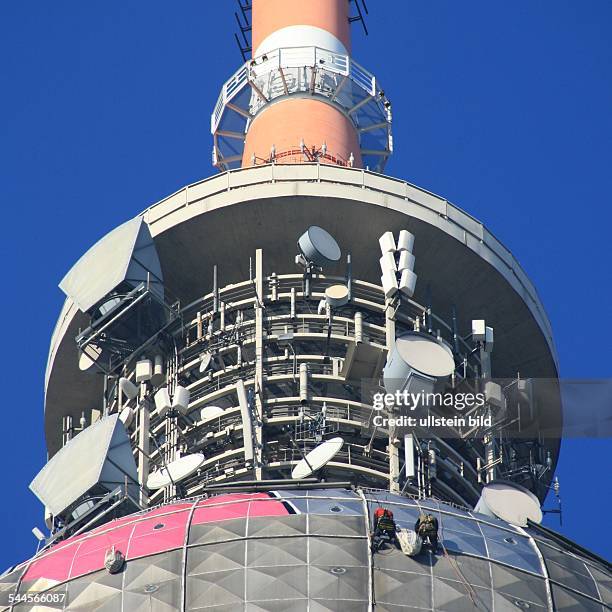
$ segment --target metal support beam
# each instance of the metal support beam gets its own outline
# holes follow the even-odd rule
[[[256,354],[255,375],[255,402],[257,419],[255,425],[255,477],[258,481],[262,479],[262,467],[261,463],[263,442],[262,435],[263,411],[263,395],[264,391],[263,374],[264,347],[263,344],[263,319],[264,315],[263,294],[264,283],[263,270],[263,253],[262,249],[257,249],[255,260],[255,287],[256,293],[255,316],[255,350]]]
[[[139,501],[142,508],[148,506],[148,496],[145,491],[145,489],[149,474],[149,462],[150,448],[149,441],[150,419],[149,411],[146,398],[146,383],[142,383],[140,389],[140,407],[138,415],[139,439],[139,447],[141,451],[138,455],[138,481],[140,485],[140,497]]]
[[[389,491],[399,493],[401,488],[399,482],[400,465],[399,464],[399,441],[398,441],[395,427],[389,427],[388,453],[389,453]],[[395,327],[395,310],[393,300],[385,299],[385,323],[386,345],[389,356],[394,348],[396,334]]]

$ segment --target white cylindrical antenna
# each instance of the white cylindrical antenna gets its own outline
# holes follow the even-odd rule
[[[412,433],[404,434],[405,468],[405,474],[406,478],[413,478],[415,475],[414,446],[414,439]]]
[[[409,270],[414,270],[415,256],[411,252],[406,250],[400,251],[399,261],[397,267],[398,271]]]
[[[385,252],[379,260],[380,267],[383,274],[387,271],[393,273],[397,272],[397,267],[395,259],[394,252]]]
[[[411,252],[413,251],[414,243],[415,239],[414,235],[406,230],[400,230],[397,246],[397,250],[401,251],[405,250]]]
[[[119,420],[123,423],[125,428],[128,429],[134,420],[135,412],[130,406],[125,406],[121,412],[119,416]]]
[[[436,454],[435,450],[430,448],[428,451],[428,456],[429,478],[432,480],[437,478],[437,461]]]
[[[388,299],[393,297],[398,291],[398,284],[397,279],[395,273],[384,271],[381,278],[381,282],[385,296]]]
[[[49,508],[45,506],[44,517],[45,524],[48,529],[52,531],[53,523],[53,517],[52,513]]]
[[[302,363],[299,368],[299,391],[300,403],[305,404],[308,400],[308,364]]]
[[[411,298],[414,294],[417,279],[417,275],[410,270],[407,269],[402,271],[402,272],[399,284],[399,289],[402,293],[404,295]]]
[[[138,387],[128,379],[122,376],[119,380],[119,387],[123,395],[129,400],[136,398],[138,394]]]
[[[363,315],[361,312],[357,311],[354,316],[354,331],[355,343],[359,343],[363,342]]]
[[[163,358],[161,354],[157,354],[154,359],[152,382],[154,385],[158,385],[162,383],[164,378]]]
[[[178,410],[185,415],[188,412],[189,406],[190,393],[188,389],[180,385],[177,385],[174,392],[172,407]]]
[[[152,362],[148,359],[141,359],[136,363],[135,374],[135,379],[136,383],[147,382],[152,378],[153,373],[153,369]]]
[[[172,405],[170,398],[169,392],[167,387],[163,387],[156,392],[154,396],[154,402],[157,410],[160,416],[164,415],[171,409]]]
[[[296,315],[296,288],[292,286],[291,290],[290,303],[290,317],[291,319],[295,319]]]
[[[32,534],[36,537],[39,542],[45,541],[46,537],[42,531],[37,527],[32,528]]]
[[[395,239],[391,231],[387,231],[379,238],[379,242],[382,254],[389,252],[393,253],[397,250],[396,247]]]

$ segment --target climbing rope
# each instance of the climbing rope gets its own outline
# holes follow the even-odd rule
[[[439,523],[440,531],[440,542],[444,555],[464,586],[468,595],[470,598],[474,607],[478,608],[477,600],[478,596],[472,585],[467,580],[461,571],[456,561],[449,555],[444,543],[444,530],[443,526],[442,513],[440,513],[440,519]]]

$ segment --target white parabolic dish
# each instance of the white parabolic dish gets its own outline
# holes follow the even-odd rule
[[[293,479],[299,479],[306,478],[329,462],[342,448],[344,441],[342,437],[336,437],[322,443],[309,452],[293,469],[291,474]]]
[[[402,360],[412,368],[425,375],[437,378],[441,378],[449,376],[455,369],[454,359],[450,348],[430,337],[416,333],[408,333],[401,336],[396,339],[396,348]]]
[[[158,470],[150,475],[147,481],[147,487],[150,489],[158,489],[180,481],[194,473],[203,463],[205,458],[203,454],[197,453],[184,456],[170,463],[165,467]]]
[[[499,482],[491,482],[484,487],[476,510],[485,513],[487,509],[495,516],[511,524],[519,526],[527,526],[527,519],[540,524],[543,517],[539,501],[533,493],[513,483]],[[482,507],[483,501],[487,508]]]
[[[212,406],[207,406],[201,409],[200,416],[201,420],[203,421],[218,417],[224,414],[224,409],[218,406],[210,405]]]
[[[79,359],[79,368],[81,371],[85,371],[91,368],[96,362],[102,353],[102,349],[96,345],[92,344],[86,346],[82,353],[80,354]]]

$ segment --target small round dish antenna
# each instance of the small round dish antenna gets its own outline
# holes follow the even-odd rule
[[[492,517],[501,519],[513,525],[524,527],[528,526],[528,519],[536,523],[541,523],[543,516],[538,498],[530,491],[515,483],[501,480],[489,483],[483,488],[480,499],[474,510],[479,513]]]
[[[199,372],[204,374],[211,364],[212,360],[212,354],[208,352],[205,352],[200,355],[200,359]]]
[[[167,466],[160,469],[150,475],[147,481],[147,488],[153,490],[162,488],[171,484],[179,482],[196,472],[205,460],[204,455],[199,453],[184,456],[168,464]]]
[[[291,475],[293,479],[304,479],[323,467],[339,452],[344,443],[343,437],[335,437],[320,444],[309,452],[303,459],[296,464],[292,471]]]
[[[86,371],[90,369],[97,361],[102,353],[102,349],[94,344],[88,344],[83,350],[79,358],[79,369],[82,371]]]
[[[326,231],[320,227],[316,226],[310,226],[298,240],[298,246],[302,255],[308,262],[320,267],[337,262],[340,258],[341,252],[336,240]]]
[[[452,374],[455,368],[455,363],[451,349],[443,342],[427,334],[416,332],[409,332],[398,337],[385,367],[383,374],[384,385],[387,392],[406,391],[413,393],[421,392],[425,393],[433,391],[436,381],[445,379]]]
[[[210,405],[212,406],[207,406],[201,409],[200,414],[201,421],[205,421],[213,418],[217,418],[225,413],[224,409],[218,406]]]
[[[349,290],[347,286],[342,284],[338,284],[328,287],[325,291],[325,300],[328,305],[333,308],[344,306],[349,300]]]

